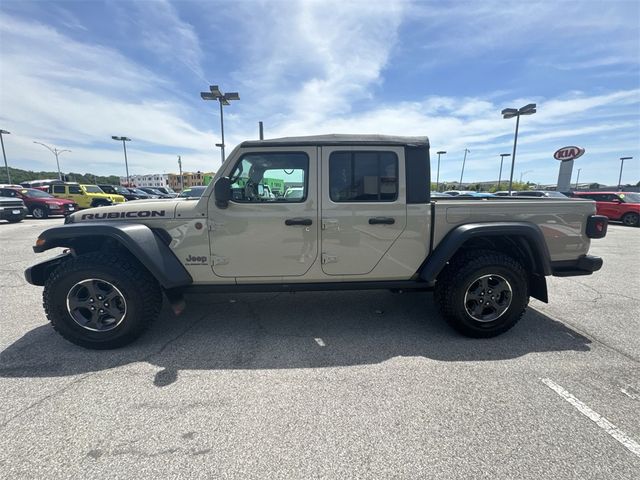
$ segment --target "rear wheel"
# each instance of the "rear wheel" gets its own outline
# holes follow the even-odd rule
[[[48,213],[46,209],[42,207],[38,206],[32,208],[31,213],[34,218],[39,219],[44,219],[48,217]]]
[[[640,216],[636,213],[631,212],[626,214],[622,217],[622,221],[625,225],[629,226],[638,227],[640,224]]]
[[[151,324],[159,314],[162,303],[162,292],[154,278],[133,258],[122,255],[102,253],[91,253],[76,257],[60,265],[50,276],[46,282],[43,294],[45,312],[55,330],[70,342],[90,349],[110,349],[124,346],[138,338]]]
[[[491,251],[472,251],[453,260],[440,275],[436,284],[435,298],[439,308],[449,324],[464,335],[472,337],[494,337],[506,331],[516,324],[523,314],[529,299],[527,274],[521,264],[509,256]]]

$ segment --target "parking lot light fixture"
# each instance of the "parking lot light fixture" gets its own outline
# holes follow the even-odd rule
[[[58,150],[57,148],[53,148],[43,143],[36,141],[32,143],[38,144],[46,148],[53,153],[56,159],[58,174],[59,180],[62,180],[62,177],[59,162],[59,155],[62,153],[67,152],[71,152],[71,150],[67,149]]]
[[[5,166],[8,180],[9,185],[10,184],[12,183],[10,174],[7,161],[4,145],[3,138],[3,134],[9,134],[11,133],[5,130],[1,129],[0,130],[0,142],[2,146],[2,150],[4,161]]]
[[[126,144],[127,141],[131,141],[131,139],[124,136],[111,136],[112,139],[118,141],[122,141],[124,153],[127,183],[127,187],[131,186],[130,185],[128,166],[128,161],[127,157]]]
[[[223,114],[223,106],[227,106],[230,105],[230,101],[240,100],[239,93],[237,92],[229,92],[225,94],[219,89],[218,85],[211,85],[209,88],[210,92],[201,92],[200,96],[204,101],[212,100],[219,101],[221,130],[221,143],[214,144],[221,148],[221,153],[222,163],[224,163],[225,157],[224,125]]]
[[[632,156],[629,156],[625,157],[620,157],[620,161],[621,161],[619,177],[618,187],[618,191],[620,191],[622,190],[622,186],[621,182],[623,169],[624,161],[633,159],[633,157]]]
[[[515,163],[516,152],[518,133],[520,116],[525,115],[531,115],[537,112],[537,108],[536,104],[532,103],[524,106],[519,109],[509,108],[503,109],[501,113],[504,119],[508,119],[516,117],[516,124],[514,142],[512,156],[512,160],[510,177],[509,184],[509,194],[511,194],[512,188],[513,178]]]
[[[439,189],[439,177],[440,163],[440,159],[441,155],[443,155],[447,153],[446,151],[438,151],[437,154],[438,156],[437,173],[436,190],[438,193]]]
[[[501,188],[501,175],[503,167],[503,162],[505,157],[510,157],[511,155],[512,154],[504,153],[502,154],[500,154],[501,159],[499,175],[498,186],[498,190],[502,189]]]
[[[582,168],[578,168],[577,172],[577,176],[576,180],[575,189],[578,190],[578,185],[581,169]]]

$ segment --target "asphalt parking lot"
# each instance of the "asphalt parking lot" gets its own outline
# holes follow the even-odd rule
[[[99,352],[86,350],[67,343],[50,329],[41,307],[41,288],[25,284],[23,269],[57,252],[35,255],[30,248],[41,230],[63,221],[28,219],[18,225],[0,224],[0,477],[9,478],[410,478],[638,478],[640,458],[640,230],[612,224],[606,239],[593,241],[591,253],[605,257],[604,269],[590,277],[550,278],[550,304],[533,301],[523,320],[511,331],[496,339],[476,340],[461,337],[448,328],[437,313],[430,293],[350,292],[323,293],[214,295],[189,298],[186,314],[177,318],[165,307],[159,321],[141,340],[122,350]]]

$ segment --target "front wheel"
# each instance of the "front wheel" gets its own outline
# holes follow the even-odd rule
[[[34,207],[31,211],[32,216],[37,219],[44,219],[48,217],[48,213],[46,209],[42,207]]]
[[[636,213],[627,213],[622,217],[622,221],[624,225],[635,227],[638,227],[640,224],[640,216]]]
[[[489,251],[475,251],[453,260],[440,275],[436,284],[435,298],[444,317],[450,325],[464,335],[477,338],[497,336],[513,327],[522,316],[529,300],[527,274],[521,264],[511,257],[500,253]]]
[[[155,279],[133,258],[122,255],[102,253],[90,253],[73,258],[60,265],[47,279],[43,293],[43,301],[46,314],[54,329],[70,342],[90,349],[109,349],[121,347],[130,343],[136,339],[146,330],[159,314],[162,303],[162,292]]]

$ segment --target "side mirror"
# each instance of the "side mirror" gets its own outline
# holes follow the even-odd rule
[[[214,186],[214,191],[215,203],[218,208],[224,209],[228,207],[229,200],[231,199],[231,183],[229,177],[220,177],[216,182]]]

